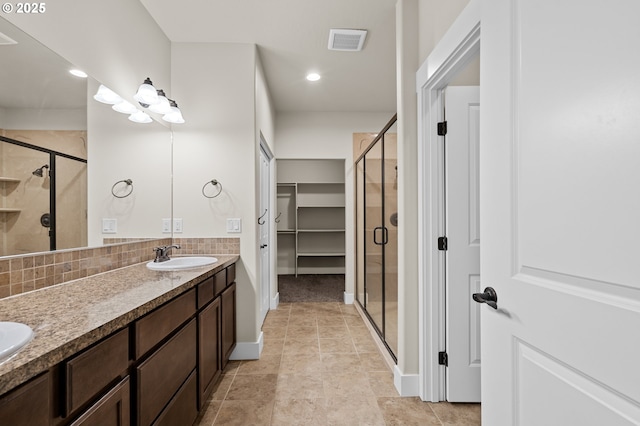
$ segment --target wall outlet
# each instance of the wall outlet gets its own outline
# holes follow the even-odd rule
[[[107,234],[113,234],[117,233],[117,219],[111,218],[103,218],[102,221],[102,233]]]
[[[227,232],[230,233],[240,233],[241,231],[241,219],[239,218],[228,218],[227,221]]]
[[[183,219],[181,218],[174,218],[173,221],[173,232],[176,233],[182,233],[183,231]]]
[[[162,221],[162,233],[170,233],[172,232],[171,223],[171,219],[169,218],[163,218]]]

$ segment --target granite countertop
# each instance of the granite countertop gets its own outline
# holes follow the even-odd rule
[[[214,255],[219,261],[212,265],[177,271],[151,271],[146,266],[146,262],[72,281],[0,300],[0,321],[12,321],[26,324],[34,330],[34,338],[17,353],[0,365],[0,395],[23,383],[104,337],[123,327],[167,301],[195,286],[204,279],[239,260],[239,255]]]

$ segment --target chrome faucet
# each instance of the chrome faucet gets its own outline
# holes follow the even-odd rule
[[[175,245],[157,247],[153,249],[156,254],[156,256],[154,260],[155,263],[164,262],[170,260],[170,258],[168,254],[169,250],[174,249],[172,248],[181,249],[180,245],[175,244]]]

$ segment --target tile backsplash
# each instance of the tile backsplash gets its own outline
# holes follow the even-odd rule
[[[62,250],[51,252],[4,257],[0,259],[0,298],[11,296],[116,269],[151,260],[155,257],[153,247],[172,244],[171,238],[157,239],[116,239],[110,238],[104,240],[105,246],[93,248],[83,248]],[[181,250],[176,250],[173,255],[240,254],[240,238],[176,238],[172,242],[181,246]]]

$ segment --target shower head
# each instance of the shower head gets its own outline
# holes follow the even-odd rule
[[[32,173],[34,176],[43,177],[43,175],[44,169],[48,169],[50,167],[46,164],[41,167],[33,171]]]

